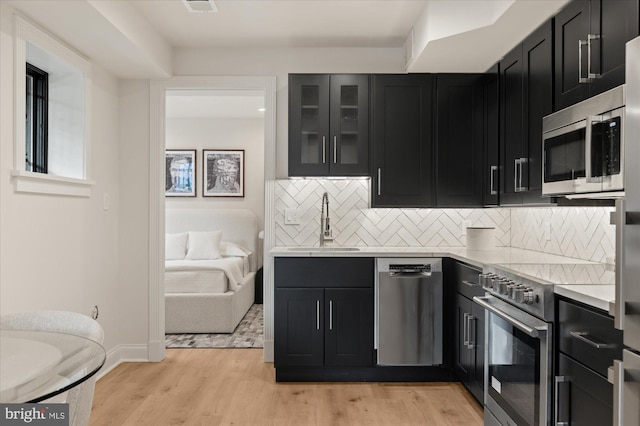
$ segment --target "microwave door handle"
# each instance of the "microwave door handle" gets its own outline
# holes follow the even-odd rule
[[[586,183],[602,183],[602,177],[593,177],[592,164],[592,151],[594,144],[592,136],[593,132],[592,131],[593,123],[603,122],[602,116],[587,116],[586,119],[585,144],[585,150],[586,154],[585,159]]]

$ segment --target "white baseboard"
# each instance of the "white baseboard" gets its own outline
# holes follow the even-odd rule
[[[264,343],[264,348],[263,352],[264,356],[264,361],[267,362],[274,362],[274,341],[272,340],[265,340]]]
[[[120,345],[110,350],[107,354],[106,360],[102,368],[98,372],[96,376],[98,380],[103,377],[123,362],[150,362],[149,355],[149,350],[147,345]]]

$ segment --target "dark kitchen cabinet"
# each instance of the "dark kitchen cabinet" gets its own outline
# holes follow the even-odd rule
[[[400,75],[372,75],[372,127],[373,131],[372,194],[371,207],[429,207],[435,204],[433,187],[434,179],[432,130],[432,106],[434,78],[429,74],[404,74]]]
[[[373,297],[374,261],[370,258],[290,258],[275,258],[275,362],[276,370],[299,367],[371,367],[373,363]]]
[[[484,399],[484,341],[485,317],[483,308],[472,301],[473,296],[481,296],[485,293],[477,282],[480,271],[457,261],[452,272],[456,291],[454,299],[455,325],[454,370],[461,381],[477,400],[482,404]]]
[[[639,34],[639,21],[638,0],[574,0],[559,12],[555,17],[555,110],[559,110],[624,83],[625,79],[625,43]]]
[[[486,206],[494,206],[499,204],[500,170],[499,121],[499,82],[498,77],[499,71],[498,63],[486,73],[484,78],[485,120],[485,147],[483,155],[484,163],[484,168],[482,169],[483,195],[483,204]]]
[[[550,20],[536,30],[521,43],[506,55],[499,65],[500,73],[500,145],[501,149],[500,192],[500,205],[548,204],[550,199],[541,197],[542,181],[542,118],[552,112],[553,81],[552,76],[552,26]]]
[[[559,424],[573,425],[594,424],[606,426],[613,424],[613,385],[607,381],[609,367],[613,365],[613,359],[621,359],[623,346],[622,332],[614,328],[614,320],[606,312],[563,298],[558,298],[556,311],[558,328],[556,348],[557,352],[555,383],[556,392],[554,396],[557,409],[555,421]]]
[[[436,82],[436,207],[467,207],[483,205],[483,178],[485,169],[483,159],[485,136],[485,91],[483,74],[437,74]]]
[[[332,75],[320,74],[289,74],[289,176],[369,176],[369,75],[341,74]]]

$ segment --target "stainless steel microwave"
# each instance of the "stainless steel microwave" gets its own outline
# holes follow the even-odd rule
[[[571,196],[591,194],[596,197],[608,194],[615,196],[624,190],[624,142],[625,86],[622,85],[552,114],[543,118],[543,175],[542,191],[544,196],[553,196],[562,195]]]

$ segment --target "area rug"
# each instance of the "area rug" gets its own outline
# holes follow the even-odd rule
[[[209,334],[165,334],[165,342],[167,348],[263,348],[263,304],[253,304],[245,316],[238,325],[233,333]]]

